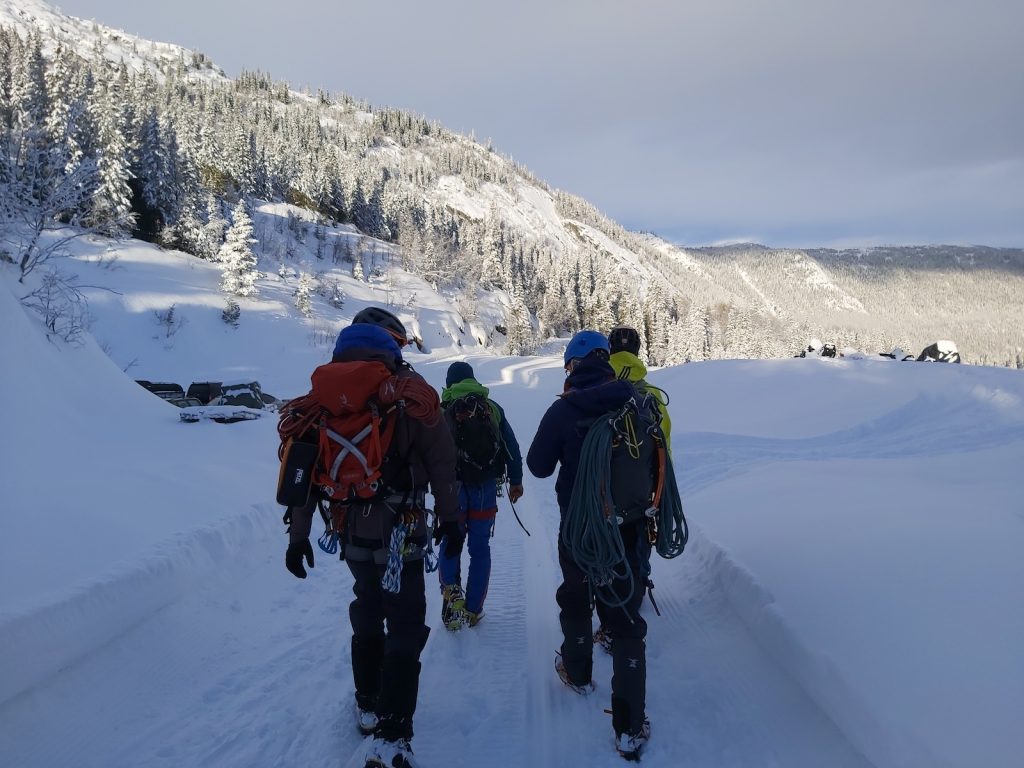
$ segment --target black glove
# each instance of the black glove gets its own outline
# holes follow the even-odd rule
[[[454,558],[460,556],[462,552],[465,538],[465,534],[457,521],[447,521],[438,526],[434,531],[433,539],[436,545],[440,545],[441,541],[446,538],[445,554],[446,558]]]
[[[298,578],[304,579],[307,577],[307,573],[303,566],[302,560],[304,555],[310,569],[314,568],[314,555],[312,546],[308,538],[304,540],[290,543],[286,551],[285,561],[287,570]]]

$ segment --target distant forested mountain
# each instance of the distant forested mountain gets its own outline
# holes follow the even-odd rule
[[[968,361],[1010,365],[1020,359],[1024,339],[1024,251],[976,247],[877,248],[857,251],[783,250],[752,246],[685,249],[648,234],[627,231],[584,200],[553,188],[496,150],[404,110],[374,107],[341,94],[298,91],[258,70],[229,79],[201,53],[143,39],[61,14],[38,0],[1,0],[0,22],[0,256],[28,275],[51,257],[54,234],[65,228],[113,237],[131,235],[215,261],[234,260],[224,291],[254,290],[260,271],[277,271],[297,257],[287,243],[257,231],[239,234],[254,200],[283,201],[309,210],[324,223],[353,223],[366,237],[358,247],[316,248],[314,270],[363,272],[365,252],[384,240],[403,266],[449,297],[470,321],[481,290],[500,292],[508,312],[503,332],[510,353],[528,353],[546,337],[623,323],[641,328],[653,364],[726,357],[772,357],[793,354],[811,336],[872,352],[899,346],[915,351],[938,338],[952,338]]]

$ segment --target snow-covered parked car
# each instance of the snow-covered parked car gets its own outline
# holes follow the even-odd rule
[[[135,380],[138,384],[152,393],[165,400],[172,400],[186,395],[180,384],[169,382],[156,382],[148,380]]]
[[[912,354],[906,352],[901,348],[897,346],[887,353],[883,352],[878,354],[878,357],[891,360],[900,361],[915,361],[916,357]]]
[[[238,380],[233,382],[225,382],[221,384],[221,391],[219,395],[208,402],[212,406],[221,405],[242,406],[258,410],[265,409],[265,403],[262,396],[262,392],[259,382]]]
[[[263,392],[258,381],[239,380],[231,382],[208,382],[194,383],[188,390],[200,394],[204,391],[218,393],[205,405],[185,409],[179,418],[183,421],[192,423],[203,420],[211,420],[221,423],[230,423],[247,420],[252,420],[276,411],[280,401],[275,397]]]
[[[954,342],[947,340],[940,340],[924,348],[916,361],[961,363],[961,359],[958,349]]]
[[[265,410],[233,405],[201,405],[182,409],[179,417],[182,422],[193,423],[206,420],[210,420],[220,423],[232,423],[258,419],[267,414]]]

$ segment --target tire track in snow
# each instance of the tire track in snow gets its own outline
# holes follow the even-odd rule
[[[522,535],[505,501],[499,500],[499,511],[491,544],[492,566],[490,585],[484,608],[485,616],[477,626],[454,633],[446,630],[440,622],[440,596],[427,619],[435,626],[424,654],[414,749],[449,766],[474,765],[494,754],[514,754],[522,748],[520,736],[525,728],[525,713],[520,704],[523,670],[525,663],[526,606],[523,600]],[[439,592],[436,574],[428,574],[428,593]],[[462,560],[463,584],[468,574],[469,554],[464,552]],[[472,712],[472,717],[462,717],[463,712]]]

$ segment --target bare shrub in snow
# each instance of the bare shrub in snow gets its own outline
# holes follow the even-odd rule
[[[78,345],[82,343],[82,336],[88,328],[89,315],[87,301],[77,286],[77,277],[65,275],[53,268],[45,272],[37,288],[21,298],[23,305],[37,312],[41,317],[50,335],[54,335],[66,342]]]
[[[159,311],[154,311],[154,315],[158,324],[161,328],[164,338],[169,339],[178,333],[183,326],[187,324],[187,319],[176,311],[176,305],[172,305],[167,310]]]

